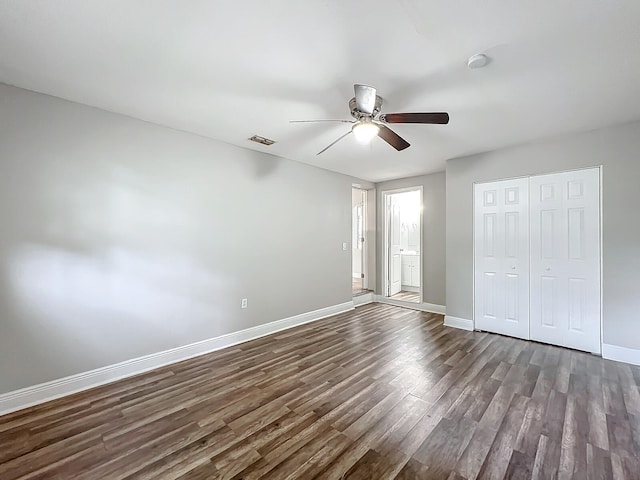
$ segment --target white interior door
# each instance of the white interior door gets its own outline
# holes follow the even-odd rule
[[[600,353],[600,213],[599,168],[531,177],[530,198],[531,232],[531,339],[596,353]]]
[[[528,178],[523,178],[474,185],[474,211],[475,313],[475,328],[525,339],[529,339],[529,239]]]
[[[389,230],[389,296],[395,295],[401,291],[402,275],[401,240],[401,229],[400,206],[395,200],[395,195],[389,195],[389,220],[390,218]]]

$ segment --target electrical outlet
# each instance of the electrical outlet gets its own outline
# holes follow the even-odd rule
[[[245,298],[241,300],[241,308],[243,309],[247,308],[248,304],[248,300]]]

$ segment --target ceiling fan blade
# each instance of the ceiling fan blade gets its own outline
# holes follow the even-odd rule
[[[318,120],[297,120],[289,121],[289,123],[307,123],[326,122],[333,122],[350,123],[354,123],[356,122],[352,120],[332,119],[322,119]]]
[[[376,89],[370,86],[359,84],[355,84],[354,87],[356,103],[357,109],[361,112],[370,115],[372,115],[374,111],[376,99]]]
[[[337,143],[348,135],[352,133],[352,130],[349,130],[348,132],[341,136],[326,147],[316,154],[316,155],[320,155],[321,154]]]
[[[432,112],[430,113],[391,113],[380,115],[379,119],[384,122],[389,123],[408,123],[431,124],[449,124],[449,114],[445,112]]]
[[[410,146],[410,144],[392,130],[384,125],[378,124],[379,128],[378,136],[381,138],[398,151],[404,150]]]

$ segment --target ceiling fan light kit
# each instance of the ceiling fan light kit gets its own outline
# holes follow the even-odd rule
[[[364,122],[355,123],[352,129],[354,135],[357,141],[363,144],[368,144],[374,137],[378,135],[380,127],[374,123],[370,121],[362,121]]]
[[[450,116],[445,112],[417,113],[393,113],[379,115],[383,101],[374,87],[361,84],[354,84],[355,95],[349,102],[350,111],[355,120],[351,121],[343,120],[324,120],[294,121],[290,123],[325,122],[329,121],[333,122],[352,123],[352,129],[337,139],[318,153],[319,155],[352,133],[360,143],[368,144],[376,135],[398,151],[408,148],[410,144],[387,126],[387,124],[405,123],[424,124],[447,124]]]

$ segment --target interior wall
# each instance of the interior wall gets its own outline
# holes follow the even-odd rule
[[[352,300],[350,248],[343,252],[342,242],[351,243],[351,186],[353,178],[302,164],[5,85],[0,87],[0,394],[14,390]],[[241,299],[248,298],[248,309],[240,309]]]
[[[638,182],[640,175],[640,122],[579,134],[569,135],[549,140],[448,161],[446,173],[446,270],[446,302],[448,315],[465,319],[473,319],[473,183],[602,165],[603,279],[603,343],[640,350],[640,295],[637,288],[640,283],[640,217],[635,210],[640,201]]]
[[[389,190],[423,186],[423,241],[421,247],[423,302],[445,306],[445,216],[446,212],[445,205],[446,198],[445,191],[445,172],[432,174],[389,181],[376,184],[377,196],[377,222],[379,226],[376,237],[377,245],[377,263],[379,272],[383,271],[384,256],[383,221],[382,215],[383,209],[383,197],[382,192]],[[380,274],[376,286],[376,293],[383,294],[383,281],[382,274]]]

